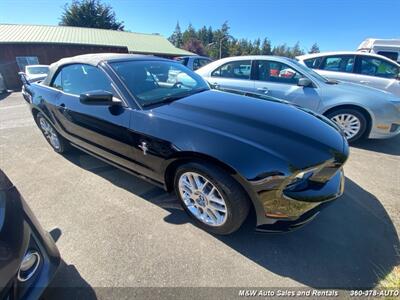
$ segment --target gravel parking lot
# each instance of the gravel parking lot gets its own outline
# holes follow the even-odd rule
[[[52,286],[85,287],[86,298],[93,297],[97,287],[256,287],[369,288],[376,284],[378,276],[387,274],[394,266],[399,264],[399,237],[397,231],[400,227],[400,136],[390,140],[368,140],[351,147],[351,156],[344,169],[347,177],[345,195],[325,210],[311,223],[295,232],[284,234],[260,234],[254,232],[251,218],[240,231],[230,236],[213,236],[194,226],[173,197],[156,187],[77,150],[65,156],[57,155],[41,136],[20,93],[0,97],[0,166],[19,189],[45,229],[60,228],[61,235],[57,243],[64,262]],[[59,295],[50,292],[48,297],[60,299]]]

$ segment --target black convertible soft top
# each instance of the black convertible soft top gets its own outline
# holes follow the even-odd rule
[[[70,57],[64,58],[54,63],[49,66],[49,72],[47,76],[43,81],[42,84],[46,85],[50,84],[54,75],[61,66],[71,64],[87,64],[95,66],[104,61],[129,60],[144,60],[142,59],[151,60],[164,60],[163,58],[147,55],[132,54],[116,53],[95,53],[93,54],[87,54]]]

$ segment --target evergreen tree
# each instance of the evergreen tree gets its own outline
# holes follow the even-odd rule
[[[213,42],[214,38],[214,33],[211,26],[210,25],[207,31],[208,43],[208,44]]]
[[[198,30],[197,35],[198,39],[202,42],[203,45],[207,45],[209,44],[208,39],[208,32],[206,27],[204,25],[202,28]]]
[[[286,44],[282,44],[284,45],[280,45],[274,46],[274,47],[272,51],[272,54],[278,56],[287,56],[289,52],[289,50]]]
[[[261,54],[264,55],[271,55],[272,53],[271,48],[271,44],[269,40],[270,39],[264,38],[261,49]]]
[[[303,54],[304,54],[304,50],[303,52],[300,48],[299,42],[297,42],[292,49],[290,49],[289,57],[296,58],[294,57],[299,56]]]
[[[182,34],[178,22],[174,32],[169,39],[175,46],[184,48],[192,52],[218,59],[220,55],[220,47],[221,49],[221,57],[248,55],[274,55],[294,58],[295,57],[304,54],[298,41],[293,47],[289,47],[285,44],[277,45],[273,46],[268,38],[264,38],[262,41],[258,38],[253,41],[246,39],[236,39],[229,34],[230,29],[228,22],[224,22],[219,29],[213,30],[211,26],[208,27],[204,26],[197,30],[190,23],[187,28]],[[311,48],[312,53],[319,52],[319,46],[315,43]]]
[[[63,11],[59,25],[70,26],[96,28],[117,30],[121,31],[125,29],[123,23],[116,20],[115,12],[113,10],[111,6],[102,3],[98,0],[75,0],[70,4],[66,4]]]
[[[183,43],[181,29],[178,21],[175,28],[175,29],[171,36],[170,35],[169,40],[174,46],[179,48],[182,47]]]
[[[191,39],[197,39],[197,35],[195,30],[192,25],[193,24],[189,24],[188,28],[183,32],[182,38],[183,44],[185,44]]]
[[[260,47],[260,43],[261,43],[259,38],[255,40],[253,44],[252,42],[252,48],[250,54],[253,55],[259,55],[261,54]]]
[[[314,43],[311,48],[309,52],[307,52],[311,54],[314,53],[319,53],[320,51],[319,47],[317,43]]]

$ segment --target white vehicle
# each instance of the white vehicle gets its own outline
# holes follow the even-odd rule
[[[357,50],[359,51],[373,53],[377,54],[382,55],[400,63],[400,39],[374,39],[370,38],[363,41],[359,46]]]
[[[26,66],[25,67],[25,74],[28,80],[31,81],[35,81],[44,79],[47,75],[49,71],[49,66],[47,65],[28,65]]]
[[[25,80],[30,83],[35,82],[41,81],[46,78],[49,71],[49,66],[47,65],[26,65],[24,69],[25,72],[19,72],[19,74],[23,83],[22,90],[22,94],[25,100],[26,100],[30,103],[30,97],[29,93],[27,93],[26,89],[26,85],[24,81]]]
[[[311,54],[295,57],[299,62],[313,69],[319,74],[331,79],[356,83],[365,85],[392,93],[400,98],[400,64],[397,63],[381,55],[374,54],[355,51],[349,51],[347,52],[331,52]]]

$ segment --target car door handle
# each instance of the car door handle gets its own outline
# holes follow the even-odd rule
[[[267,94],[269,91],[269,89],[265,87],[260,87],[262,88],[257,88],[257,91],[262,92],[265,94]]]
[[[68,113],[67,112],[67,109],[65,104],[63,103],[62,102],[59,106],[59,111],[64,114]]]

